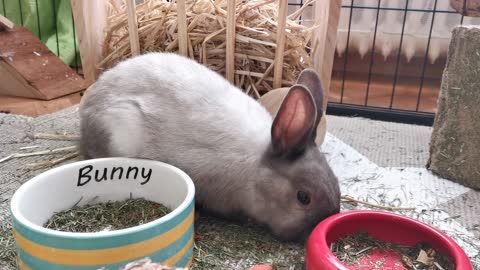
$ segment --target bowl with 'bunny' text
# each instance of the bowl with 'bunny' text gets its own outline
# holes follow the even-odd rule
[[[157,161],[128,158],[101,158],[75,162],[46,171],[32,178],[17,190],[11,200],[11,208],[14,238],[17,246],[17,262],[21,269],[42,270],[94,270],[102,268],[108,270],[118,270],[127,263],[147,257],[154,262],[173,267],[189,267],[192,261],[194,226],[194,200],[195,188],[193,182],[185,172],[171,165]],[[76,207],[80,207],[93,201],[100,203],[125,201],[133,198],[139,198],[167,206],[171,211],[160,217],[144,223],[116,230],[107,230],[87,232],[74,232],[51,229],[44,226],[54,214]],[[79,222],[91,222],[94,220],[84,220]]]

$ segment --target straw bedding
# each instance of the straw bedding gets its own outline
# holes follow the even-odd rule
[[[273,89],[273,75],[277,34],[277,26],[278,2],[274,0],[256,0],[242,1],[236,0],[235,70],[235,85],[257,98],[268,91]],[[227,0],[186,0],[188,43],[188,56],[225,76],[226,44]],[[136,6],[139,40],[141,53],[155,51],[178,52],[178,39],[176,3],[165,0],[146,0],[141,4]],[[316,26],[309,27],[302,25],[298,19],[314,0],[307,0],[303,8],[289,15],[287,20],[282,78],[282,86],[289,86],[293,84],[298,74],[305,68],[312,66],[312,56],[317,45],[312,41],[313,31]],[[108,69],[118,62],[132,56],[129,39],[126,6],[117,0],[110,0],[109,5],[109,14],[102,51],[103,59],[97,66],[102,70]]]

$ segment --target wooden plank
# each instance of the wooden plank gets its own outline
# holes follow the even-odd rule
[[[226,78],[232,83],[234,83],[235,67],[235,38],[236,16],[236,0],[228,0],[227,5],[227,17],[226,40]]]
[[[179,52],[181,55],[188,56],[188,36],[187,27],[186,6],[186,1],[184,0],[177,0],[177,12],[178,34],[178,38]]]
[[[0,31],[5,30],[9,30],[13,29],[14,25],[10,20],[5,17],[1,15],[0,16]]]
[[[325,94],[324,99],[324,109],[327,106],[334,59],[335,54],[336,40],[341,7],[341,0],[323,0],[314,2],[314,23],[320,26],[314,33],[314,40],[316,43],[317,48],[313,57],[313,65],[320,76],[323,86]]]
[[[348,57],[348,64],[346,68],[348,77],[352,73],[357,73],[367,80],[369,69],[371,55],[367,54],[363,59],[356,50],[349,50],[348,55],[343,54],[340,58],[336,53],[334,57],[333,72],[342,74],[344,71],[344,65],[345,57]],[[374,56],[374,63],[382,63],[372,68],[372,75],[382,75],[390,77],[391,83],[394,77],[397,63],[397,58],[396,54],[391,55],[385,60],[384,56],[377,50]],[[402,77],[410,77],[421,80],[423,64],[425,59],[423,55],[422,56],[414,57],[408,62],[402,60],[399,64],[399,71],[397,76]],[[424,78],[433,79],[440,81],[445,67],[446,59],[443,55],[436,60],[435,64],[429,64],[424,74]],[[398,80],[397,83],[401,83]]]
[[[342,73],[334,73],[331,82],[329,96],[331,102],[342,102],[350,104],[364,105],[367,86],[367,74],[349,73],[344,83]],[[419,83],[420,79],[407,76],[399,76],[394,98],[392,105],[394,109],[409,110],[415,110],[418,96]],[[390,105],[392,92],[392,76],[386,76],[373,74],[368,97],[368,105],[373,106],[382,107],[388,109]],[[429,79],[425,78],[422,93],[420,100],[420,111],[425,112],[436,112],[440,84],[440,80]],[[342,93],[342,85],[345,87]]]
[[[235,37],[236,33],[235,29],[236,25],[236,0],[228,0],[227,5],[227,14],[226,37],[226,78],[232,83],[234,83],[235,69]]]
[[[276,39],[277,41],[277,45],[275,53],[274,75],[273,88],[279,88],[282,86],[283,66],[284,53],[285,43],[285,33],[287,16],[288,8],[288,0],[279,0],[278,14],[277,23],[278,24],[277,29],[277,35]]]
[[[95,81],[101,71],[95,66],[102,59],[101,50],[103,45],[104,31],[106,25],[107,13],[107,1],[95,1],[71,0],[71,5],[75,23],[75,28],[79,45],[81,60],[85,78],[89,86]]]
[[[54,99],[50,100],[43,100],[19,97],[4,96],[0,96],[0,112],[8,113],[33,117],[35,117],[51,113],[79,104],[81,97],[80,93],[73,93],[71,94]]]
[[[9,65],[2,60],[0,60],[0,94],[3,95],[22,97],[34,98],[39,99],[46,99],[46,96],[39,91],[33,87],[22,77]]]
[[[136,11],[136,7],[135,0],[127,0],[126,2],[127,6],[128,26],[129,37],[131,48],[132,56],[135,56],[140,55],[140,47],[138,31],[138,25]]]
[[[6,81],[2,81],[2,85],[10,81],[15,79],[26,87],[22,90],[3,89],[1,93],[13,95],[34,97],[47,100],[72,93],[80,91],[86,88],[86,84],[85,80],[69,67],[59,58],[49,50],[47,46],[40,41],[33,33],[22,27],[16,27],[11,31],[5,32],[0,32],[0,48],[2,48],[2,53],[0,56],[0,61],[2,61],[3,69],[8,71],[12,78]],[[26,95],[24,92],[29,90],[28,85],[38,90]]]

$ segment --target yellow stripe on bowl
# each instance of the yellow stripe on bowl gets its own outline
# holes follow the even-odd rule
[[[192,226],[194,218],[194,211],[192,211],[184,221],[174,228],[163,234],[147,240],[129,245],[115,248],[92,250],[75,250],[61,249],[40,245],[25,238],[14,229],[14,235],[17,245],[25,252],[43,261],[63,265],[89,266],[98,265],[105,265],[117,263],[121,261],[133,260],[140,257],[157,252],[173,243],[188,231],[188,229]]]

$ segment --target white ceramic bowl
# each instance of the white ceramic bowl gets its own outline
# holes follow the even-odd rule
[[[153,261],[177,267],[187,267],[191,264],[193,247],[194,196],[195,188],[191,178],[178,168],[158,161],[123,158],[104,158],[76,162],[49,170],[33,178],[20,187],[13,196],[11,204],[15,240],[17,245],[19,264],[23,269],[42,270],[90,270],[102,268],[116,270],[131,261],[147,257]],[[114,231],[91,233],[76,233],[64,232],[47,229],[42,226],[55,212],[69,209],[76,204],[83,205],[95,198],[94,202],[101,202],[139,198],[161,203],[170,208],[172,212],[154,221],[135,227]]]

